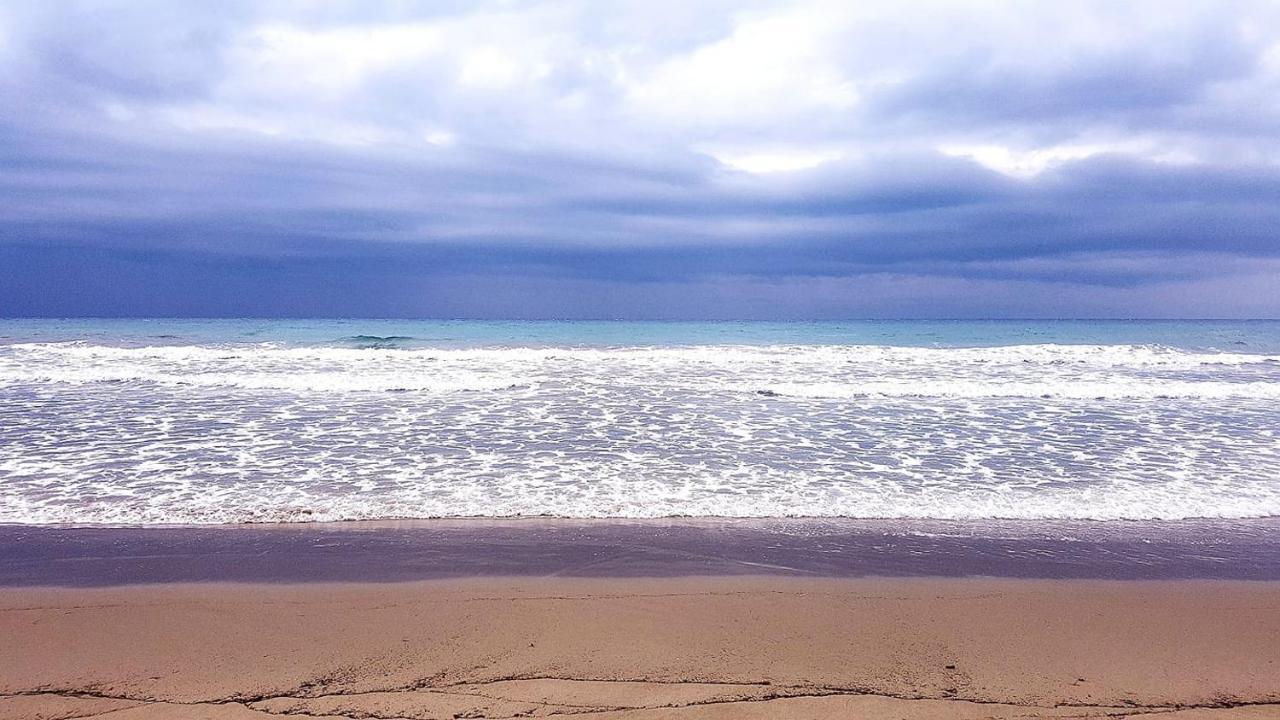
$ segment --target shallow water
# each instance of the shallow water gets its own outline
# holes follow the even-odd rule
[[[1200,517],[1240,518],[1280,515],[1280,322],[617,323],[494,323],[373,321],[19,321],[0,321],[0,523],[192,523],[527,515],[584,517],[739,516],[757,517],[1166,519]]]

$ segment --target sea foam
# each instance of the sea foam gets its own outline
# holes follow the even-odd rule
[[[1191,350],[1151,345],[1024,345],[972,348],[927,348],[878,345],[716,345],[608,347],[420,347],[384,337],[326,345],[241,344],[122,347],[81,342],[0,344],[0,522],[200,523],[417,517],[554,515],[575,517],[788,516],[1135,519],[1280,515],[1280,357],[1264,354]]]

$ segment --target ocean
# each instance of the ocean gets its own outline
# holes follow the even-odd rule
[[[199,524],[453,517],[653,518],[662,517],[1143,520],[1280,516],[1280,322],[1272,321],[573,322],[333,320],[36,320],[0,320],[0,524]]]

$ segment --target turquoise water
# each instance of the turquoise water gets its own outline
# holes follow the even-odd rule
[[[0,343],[74,341],[135,345],[272,342],[302,344],[359,344],[362,336],[372,345],[380,338],[393,338],[387,343],[408,346],[621,346],[625,345],[774,344],[885,345],[915,347],[963,347],[1032,344],[1154,344],[1191,349],[1215,349],[1263,353],[1280,351],[1280,320],[1214,321],[1199,320],[921,321],[767,322],[510,321],[420,321],[369,319],[312,320],[201,319],[0,319]]]
[[[592,322],[465,322],[362,320],[0,320],[0,523],[202,523],[478,516],[658,517],[662,516],[1107,519],[1280,516],[1280,322],[1178,321],[738,323]]]

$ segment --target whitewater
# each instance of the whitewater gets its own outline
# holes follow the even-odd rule
[[[692,516],[761,517],[1135,519],[1236,518],[1280,515],[1280,353],[1146,343],[1042,342],[973,346],[822,342],[590,343],[413,342],[413,336],[331,335],[331,341],[190,336],[122,342],[86,335],[51,338],[24,331],[0,340],[0,523],[196,524],[448,517],[566,516],[582,518]]]

